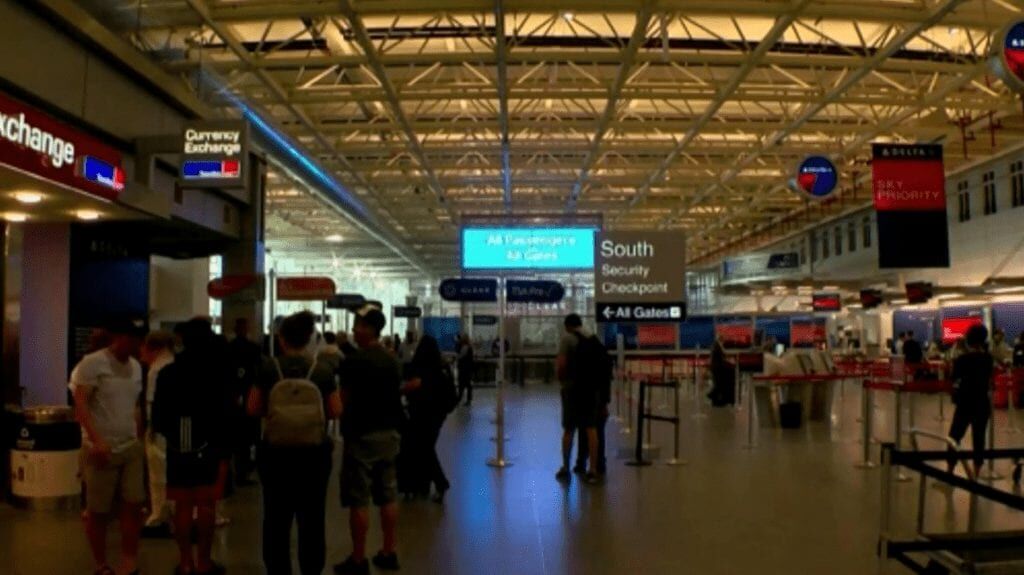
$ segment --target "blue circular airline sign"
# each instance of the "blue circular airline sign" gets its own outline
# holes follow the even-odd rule
[[[1024,21],[1020,21],[1007,27],[1004,33],[1001,48],[1001,55],[1004,73],[1007,81],[1020,91],[1024,90]]]
[[[824,199],[831,195],[835,190],[838,184],[838,173],[834,164],[827,158],[823,156],[810,156],[801,163],[798,170],[796,181],[796,186],[799,191],[815,199]]]

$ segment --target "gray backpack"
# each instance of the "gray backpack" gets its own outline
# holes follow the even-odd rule
[[[315,446],[324,444],[327,439],[325,414],[322,395],[318,387],[310,380],[318,362],[314,359],[313,366],[305,379],[293,379],[285,378],[278,362],[274,359],[280,381],[272,387],[269,397],[264,437],[269,446],[280,447]]]

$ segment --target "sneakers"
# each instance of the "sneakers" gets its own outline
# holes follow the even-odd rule
[[[578,463],[573,467],[572,471],[574,474],[581,475],[585,475],[586,471],[586,469],[585,465]]]
[[[334,566],[334,572],[338,575],[369,575],[370,571],[369,562],[365,560],[358,564],[351,556],[345,560],[345,561]]]
[[[588,485],[598,485],[601,481],[601,476],[597,474],[592,472],[588,472],[584,477],[584,482]]]
[[[566,467],[561,467],[558,471],[555,476],[556,480],[563,482],[567,482],[571,481],[571,475],[569,471]]]
[[[397,553],[385,554],[382,550],[372,560],[373,565],[382,570],[397,571],[400,569]]]

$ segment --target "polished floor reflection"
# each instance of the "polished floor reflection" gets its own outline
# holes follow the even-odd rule
[[[857,391],[850,387],[843,402],[837,400],[834,424],[814,423],[798,431],[758,429],[756,448],[746,449],[746,414],[741,410],[705,410],[706,416],[697,418],[692,400],[683,402],[682,453],[689,465],[675,467],[659,464],[638,470],[614,460],[607,483],[593,488],[575,480],[567,489],[552,479],[558,463],[558,396],[556,388],[539,385],[510,389],[507,416],[509,468],[498,471],[483,463],[493,454],[493,391],[483,390],[472,410],[462,408],[451,417],[442,437],[441,455],[454,485],[444,508],[430,502],[403,503],[400,548],[404,574],[576,575],[693,573],[703,575],[821,573],[858,575],[878,571],[875,549],[879,523],[879,472],[854,469],[860,452]],[[89,553],[76,514],[26,513],[0,505],[0,572],[21,575],[89,573]],[[216,556],[235,574],[261,574],[259,557],[258,486],[243,490],[226,505],[232,524],[221,531]],[[966,496],[928,490],[929,525],[934,529],[965,528]],[[341,561],[348,551],[348,527],[332,486],[327,504],[329,523],[329,563]],[[142,574],[172,573],[175,553],[171,540],[144,541]],[[1024,528],[1024,516],[982,505],[979,515],[982,527]],[[900,524],[912,526],[917,483],[896,483]],[[933,398],[918,403],[916,426],[937,431],[946,424],[936,420],[938,409]],[[998,446],[1022,446],[1024,435],[1007,433],[1007,414],[998,413]],[[877,413],[877,436],[890,437],[890,400],[881,396]],[[670,451],[669,430],[661,425],[653,442]],[[668,409],[667,401],[655,393],[655,409]],[[627,437],[610,428],[609,436],[624,444]],[[907,572],[892,564],[881,573]],[[372,535],[371,550],[380,544]]]

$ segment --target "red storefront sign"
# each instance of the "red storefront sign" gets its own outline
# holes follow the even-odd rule
[[[212,280],[208,284],[207,289],[209,297],[216,299],[223,299],[240,293],[244,291],[255,287],[262,276],[252,274],[240,275],[226,276]]]
[[[120,152],[104,144],[95,138],[71,128],[38,110],[0,93],[0,163],[17,170],[109,200],[115,200],[123,189],[125,181]]]
[[[336,292],[335,282],[331,278],[323,277],[283,277],[277,279],[276,286],[277,291],[276,295],[279,301],[326,301],[332,298]]]
[[[801,348],[807,348],[816,346],[827,341],[827,333],[825,321],[792,321],[790,337],[792,347]]]

